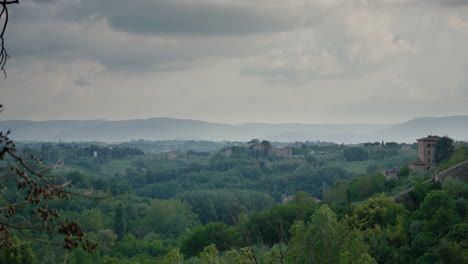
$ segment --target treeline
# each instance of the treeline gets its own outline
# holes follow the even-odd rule
[[[175,200],[136,199],[132,197],[110,199],[94,203],[80,198],[78,208],[61,209],[61,214],[80,221],[100,245],[95,254],[88,254],[79,249],[66,253],[54,247],[32,242],[33,256],[48,256],[48,263],[228,263],[418,263],[467,263],[468,239],[468,183],[455,180],[447,180],[441,184],[420,182],[415,189],[416,202],[410,206],[399,204],[383,195],[378,195],[358,204],[351,203],[346,214],[334,212],[334,203],[320,205],[305,192],[297,193],[289,203],[274,206],[263,212],[236,211],[237,219],[230,224],[218,221],[201,224],[199,217],[186,202]]]
[[[27,256],[29,263],[34,263],[34,259],[44,263],[114,263],[118,264],[175,263],[401,263],[467,263],[468,187],[466,182],[449,180],[441,184],[424,182],[430,175],[410,171],[403,165],[416,157],[415,151],[410,149],[330,145],[324,146],[297,144],[292,156],[282,156],[267,152],[260,153],[251,146],[236,146],[223,149],[218,152],[190,151],[173,155],[167,153],[118,156],[90,167],[78,165],[80,159],[94,161],[97,157],[73,155],[75,147],[61,150],[71,161],[58,171],[50,171],[52,175],[59,174],[71,181],[72,191],[83,191],[98,194],[112,194],[107,199],[99,200],[77,197],[69,201],[50,201],[49,206],[58,210],[62,217],[79,221],[88,231],[88,236],[100,244],[95,254],[89,254],[80,249],[69,252],[45,243],[19,241],[15,252],[7,251],[0,252],[0,263],[25,263],[19,257],[13,260],[11,256]],[[387,197],[414,186],[415,203],[399,204]],[[458,148],[442,167],[468,159],[467,148]],[[395,167],[401,168],[398,180],[388,180],[378,171]],[[367,153],[367,159],[348,160],[345,153],[354,148]],[[16,201],[15,186],[6,186],[3,204]],[[53,237],[32,230],[29,235],[53,242],[60,242],[63,237]],[[31,217],[27,207],[15,216],[14,221],[20,223]],[[124,166],[114,174],[106,173],[106,166]],[[91,151],[91,146],[85,146],[77,149]]]

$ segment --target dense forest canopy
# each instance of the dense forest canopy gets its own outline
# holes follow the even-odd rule
[[[69,201],[52,201],[48,204],[65,217],[77,220],[88,232],[88,238],[100,244],[93,255],[76,248],[70,252],[17,235],[18,250],[39,261],[50,263],[200,263],[243,263],[434,263],[466,260],[467,183],[449,179],[441,183],[425,183],[433,171],[422,173],[408,170],[406,164],[416,158],[416,149],[407,145],[365,143],[358,145],[316,144],[309,142],[282,144],[258,141],[248,144],[240,142],[230,146],[218,146],[217,150],[206,150],[207,142],[190,142],[193,149],[181,151],[176,148],[186,145],[179,142],[160,142],[173,151],[163,152],[144,152],[131,143],[109,145],[98,143],[20,143],[20,152],[26,155],[35,155],[43,160],[44,165],[52,165],[61,160],[63,165],[48,172],[63,177],[71,182],[73,190],[112,195],[102,201],[75,196]],[[453,154],[439,168],[449,167],[468,159],[468,147],[457,143]],[[406,204],[396,203],[390,197],[414,186],[415,201]],[[396,167],[401,168],[398,179],[387,179],[380,171]],[[15,191],[7,191],[4,195],[5,202],[17,199]],[[14,219],[27,219],[29,212],[21,211]],[[6,259],[12,250],[3,250],[1,260]],[[290,148],[288,152],[277,152],[277,148]],[[38,234],[53,241],[57,237]],[[9,161],[3,161],[2,167],[7,166]],[[316,237],[317,231],[325,235]]]

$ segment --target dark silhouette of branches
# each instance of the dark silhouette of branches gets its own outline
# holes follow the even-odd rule
[[[0,70],[4,73],[5,79],[6,77],[6,73],[5,66],[9,56],[5,47],[5,43],[4,36],[8,23],[9,19],[9,14],[8,5],[15,4],[19,4],[19,0],[0,0],[0,9],[1,7],[0,16],[0,22],[4,21],[3,22],[3,26],[1,23],[0,26]]]
[[[0,247],[5,246],[11,248],[13,235],[11,231],[15,230],[28,238],[35,239],[29,232],[36,230],[50,232],[55,232],[64,236],[64,240],[61,246],[65,249],[71,249],[80,246],[86,251],[93,252],[97,245],[93,243],[85,238],[86,232],[78,223],[67,219],[61,221],[59,212],[55,209],[49,208],[49,201],[56,200],[70,199],[71,196],[82,196],[90,198],[105,198],[103,197],[91,197],[86,194],[75,193],[66,189],[70,181],[59,182],[60,178],[58,179],[50,177],[45,173],[51,168],[45,168],[41,169],[35,168],[42,162],[33,156],[23,157],[17,152],[14,141],[9,138],[10,132],[6,132],[0,131],[0,161],[6,161],[10,164],[2,174],[0,178],[0,183],[4,189],[0,191],[0,196],[4,196],[5,188],[16,188],[16,193],[19,198],[16,198],[14,202],[7,201],[5,206],[0,207]],[[20,222],[14,221],[14,217],[20,208],[31,211],[34,216],[35,220]],[[2,107],[0,104],[0,113]]]
[[[93,252],[97,245],[85,238],[86,232],[77,222],[66,219],[61,221],[58,210],[49,208],[49,201],[56,200],[68,200],[72,196],[82,196],[90,198],[105,198],[103,197],[91,197],[86,194],[75,193],[68,190],[69,181],[62,182],[47,175],[47,171],[52,168],[37,168],[41,162],[35,156],[24,157],[18,153],[14,141],[9,138],[10,132],[0,131],[0,160],[9,164],[5,171],[0,165],[0,196],[2,204],[0,208],[0,247],[13,247],[14,231],[32,239],[36,239],[31,234],[34,230],[49,232],[55,232],[64,236],[63,249],[72,249],[80,246],[88,252]],[[5,47],[4,37],[9,20],[9,4],[19,4],[19,0],[0,0],[0,69],[7,78],[5,66],[9,56]],[[18,210],[30,210],[33,215],[33,220],[18,222],[16,217]],[[15,195],[14,201],[6,199],[5,194],[6,190]],[[0,114],[4,108],[0,103]],[[17,188],[12,192],[11,188]]]

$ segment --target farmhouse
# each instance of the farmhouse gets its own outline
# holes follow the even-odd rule
[[[435,136],[429,135],[428,137],[422,138],[417,140],[418,144],[418,160],[414,162],[410,162],[408,165],[410,169],[416,170],[418,171],[425,172],[429,170],[436,165],[434,162],[434,157],[435,147],[437,142],[440,138],[439,136]]]

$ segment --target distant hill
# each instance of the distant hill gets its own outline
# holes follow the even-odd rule
[[[350,125],[330,124],[276,124],[252,123],[235,125],[221,124],[195,120],[164,118],[141,119],[118,121],[103,121],[99,120],[73,121],[58,120],[54,121],[0,121],[0,130],[12,129],[12,139],[26,141],[87,141],[120,142],[140,139],[151,140],[174,140],[247,141],[253,138],[257,138],[283,142],[306,141],[331,141],[339,143],[354,143],[385,140],[386,141],[411,142],[430,133],[440,135],[448,135],[457,140],[465,140],[468,136],[468,116],[451,116],[453,117],[433,118],[429,117],[415,119],[404,123],[392,125],[372,124],[354,124]]]
[[[468,116],[451,116],[447,117],[424,117],[415,119],[399,124],[393,126],[382,131],[382,137],[394,139],[396,141],[410,141],[420,137],[429,135],[429,134],[442,136],[446,135],[454,139],[463,141],[468,139]]]

